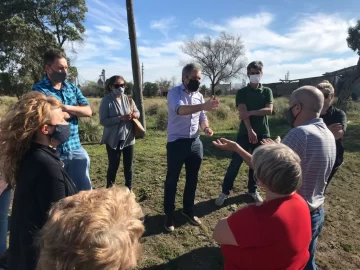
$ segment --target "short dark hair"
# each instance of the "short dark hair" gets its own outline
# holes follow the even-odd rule
[[[124,81],[125,83],[125,80],[123,76],[115,75],[117,76],[113,76],[106,80],[105,85],[105,90],[109,92],[111,92],[112,91],[110,87],[112,85],[119,79]]]
[[[247,73],[249,73],[250,69],[254,69],[259,70],[262,72],[263,67],[263,63],[260,61],[254,61],[250,63],[249,63],[247,67]]]
[[[44,65],[50,65],[57,59],[65,58],[66,60],[66,56],[64,52],[59,49],[49,49],[49,50],[45,52],[43,59],[44,61]]]

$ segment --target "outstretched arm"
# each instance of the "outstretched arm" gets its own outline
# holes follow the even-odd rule
[[[242,148],[240,145],[233,141],[222,138],[212,142],[217,147],[224,150],[235,152],[242,157],[242,158],[247,165],[251,168],[252,168],[252,163],[251,161],[252,155]]]

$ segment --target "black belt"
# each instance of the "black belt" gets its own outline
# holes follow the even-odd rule
[[[321,205],[317,208],[315,209],[310,212],[311,215],[318,214],[323,207],[323,204]]]

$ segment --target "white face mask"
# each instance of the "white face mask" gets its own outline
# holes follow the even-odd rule
[[[253,74],[255,75],[250,75],[250,82],[256,84],[260,83],[261,78],[261,74]]]
[[[113,92],[116,96],[119,96],[124,93],[125,88],[119,87],[121,88],[114,89],[112,90]]]

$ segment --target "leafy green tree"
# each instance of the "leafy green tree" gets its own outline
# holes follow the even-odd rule
[[[104,93],[104,87],[99,85],[98,84],[98,83],[91,81],[87,81],[81,88],[81,90],[84,96],[89,97],[102,97]]]
[[[349,27],[348,32],[347,42],[350,49],[351,49],[359,55],[359,59],[358,60],[356,69],[354,73],[346,79],[343,88],[340,93],[339,96],[337,103],[337,107],[343,110],[346,110],[348,101],[350,96],[351,96],[352,86],[360,82],[360,20],[358,20],[356,25],[353,27]]]
[[[157,96],[159,89],[159,87],[157,83],[147,82],[145,82],[144,85],[144,95],[147,97],[152,97]]]
[[[85,20],[85,15],[87,11],[86,2],[85,0],[9,0],[4,0],[0,13],[0,17],[4,20],[13,18],[15,16],[22,18],[26,24],[30,25],[40,30],[43,34],[47,34],[51,33],[56,39],[59,48],[62,48],[66,41],[83,41],[82,35],[85,31],[85,28],[83,24]]]
[[[129,81],[131,82],[126,82],[125,93],[127,95],[131,95],[133,94],[133,90],[134,86],[133,82]]]
[[[9,92],[10,90],[3,91],[6,88],[10,88],[11,92],[16,92],[18,97],[29,90],[25,85],[31,85],[35,82],[40,80],[44,75],[44,67],[42,57],[45,51],[50,48],[56,48],[63,49],[65,42],[82,41],[82,34],[85,30],[83,23],[85,19],[85,14],[87,10],[84,0],[3,0],[1,5],[0,14],[0,69],[7,74],[2,76],[0,89],[3,89],[2,93]],[[77,76],[77,69],[69,63],[69,80],[73,81]]]
[[[200,87],[200,91],[203,96],[205,96],[208,89],[206,86],[207,85],[203,85]]]

